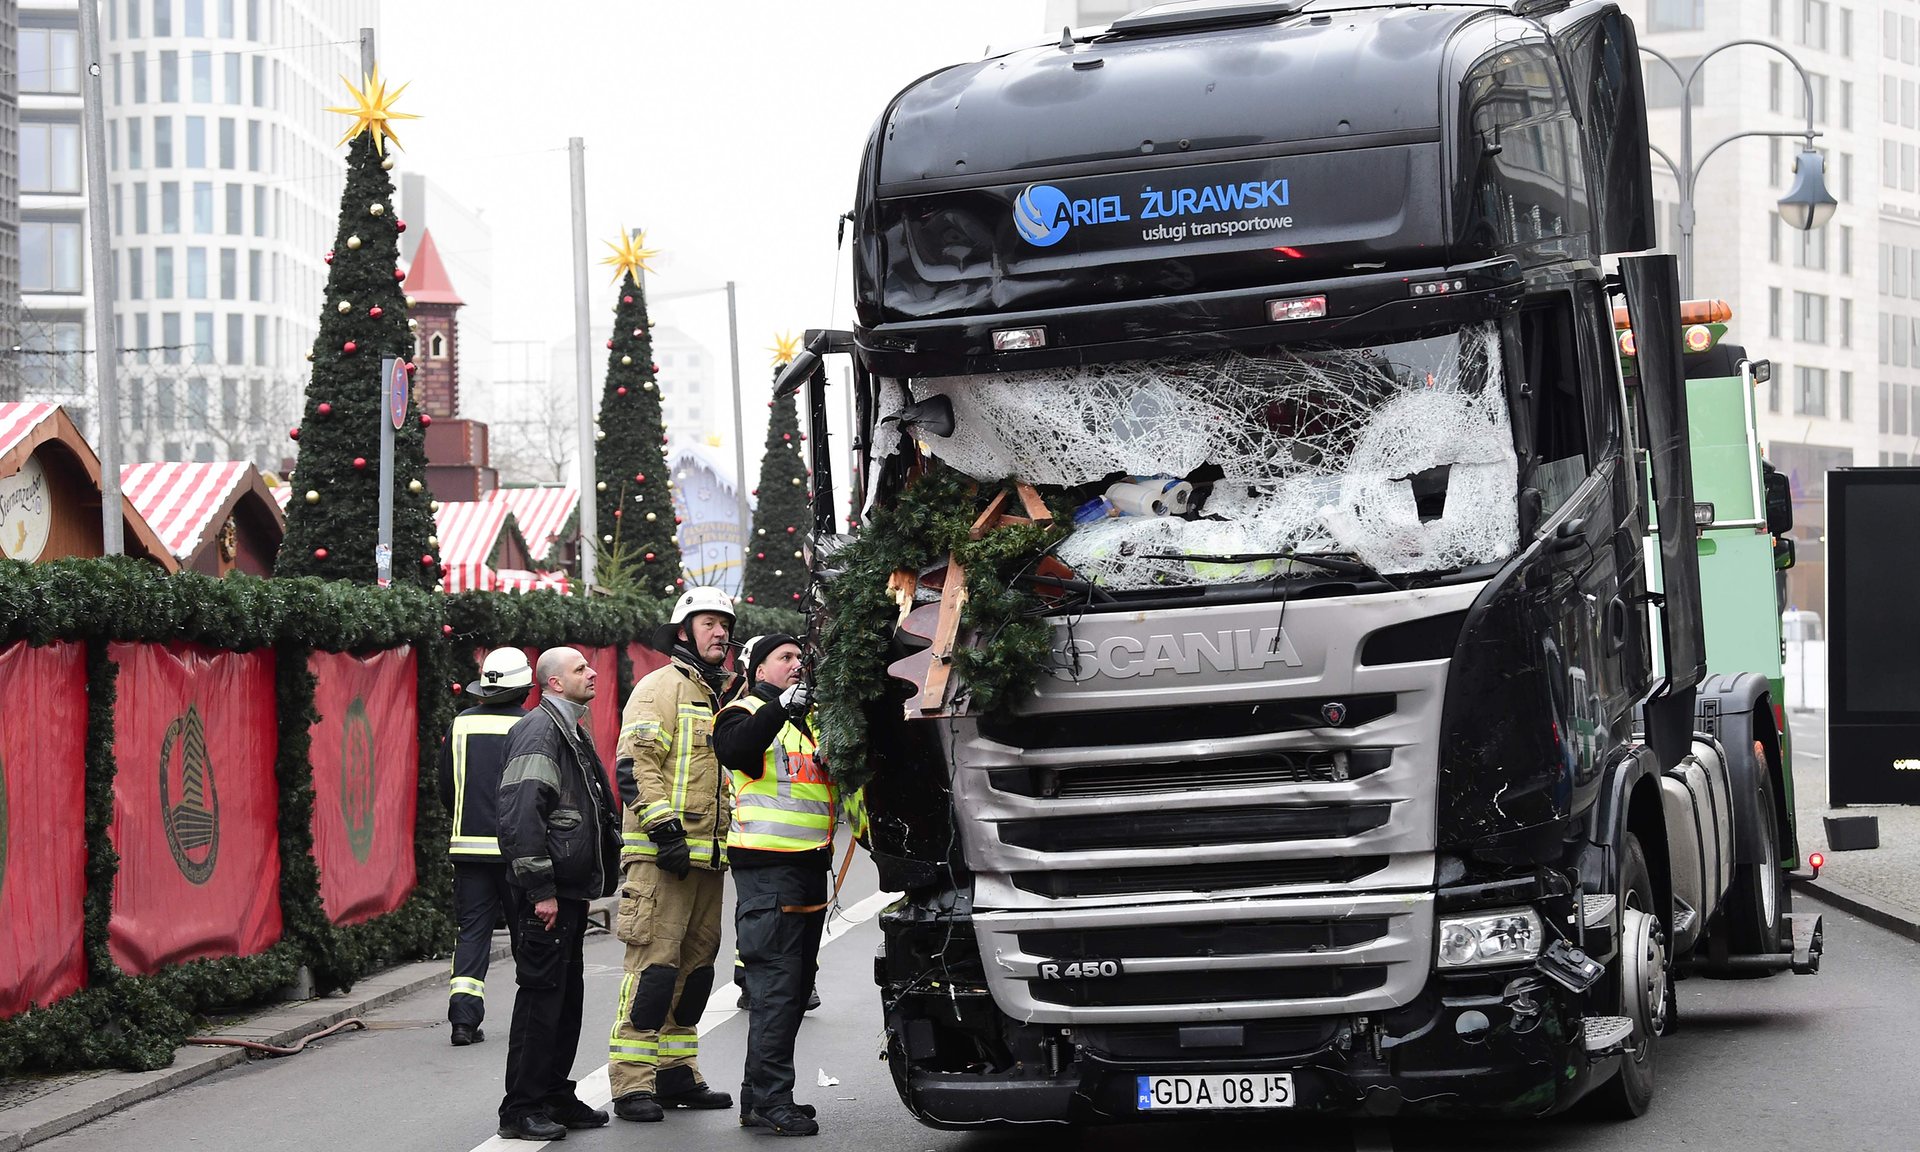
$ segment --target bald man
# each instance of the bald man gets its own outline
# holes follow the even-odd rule
[[[601,761],[589,735],[587,706],[596,694],[596,674],[583,655],[570,647],[543,651],[534,668],[543,694],[539,705],[510,728],[498,802],[501,854],[509,865],[510,913],[515,917],[517,990],[509,1040],[504,1098],[500,1107],[498,1133],[502,1138],[547,1141],[565,1137],[567,1129],[599,1127],[609,1122],[609,1114],[579,1101],[569,1074],[579,1039],[583,998],[583,937],[589,901],[612,893],[618,880],[619,832],[617,803],[609,796]]]

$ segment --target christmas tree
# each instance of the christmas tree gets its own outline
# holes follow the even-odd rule
[[[380,371],[383,356],[410,360],[412,340],[398,268],[398,236],[406,228],[393,209],[392,159],[384,152],[387,139],[399,143],[389,121],[414,117],[391,109],[402,88],[389,93],[377,72],[352,91],[354,107],[329,109],[354,117],[343,143],[348,143],[348,169],[335,245],[324,259],[331,265],[315,343],[308,357],[313,363],[301,425],[289,433],[299,446],[286,532],[276,565],[277,575],[374,581],[378,524],[382,406]],[[405,423],[394,433],[393,578],[432,588],[439,581],[430,498],[425,489],[424,416],[410,396]]]
[[[789,609],[800,603],[806,580],[801,546],[810,514],[803,437],[799,430],[796,398],[791,395],[770,402],[771,413],[759,475],[752,532],[748,535],[743,588],[746,602]],[[798,339],[783,336],[775,345],[774,379],[798,351]]]
[[[608,243],[614,254],[601,261],[614,267],[620,286],[599,413],[596,459],[597,527],[602,570],[630,574],[632,585],[651,595],[674,595],[681,577],[681,562],[665,447],[666,439],[643,287],[640,278],[654,252],[645,248],[644,233]]]

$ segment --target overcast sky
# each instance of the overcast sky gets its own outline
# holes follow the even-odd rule
[[[663,255],[647,285],[655,322],[677,325],[720,355],[725,380],[726,304],[721,293],[679,302],[659,298],[737,280],[743,380],[751,389],[766,379],[773,332],[851,324],[849,270],[834,248],[836,216],[852,207],[860,151],[876,118],[896,91],[936,68],[1043,40],[1043,0],[706,0],[670,3],[659,0],[381,0],[378,52],[384,74],[412,84],[398,106],[425,119],[399,123],[405,170],[422,172],[487,219],[493,234],[494,339],[551,340],[573,329],[573,293],[567,140],[576,135],[585,141],[593,357],[600,362],[613,300],[603,244],[626,227],[642,227]],[[757,470],[764,404],[748,410],[749,471]]]

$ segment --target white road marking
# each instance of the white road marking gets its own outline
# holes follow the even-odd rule
[[[887,905],[900,897],[900,893],[880,891],[873,894],[852,907],[832,912],[822,939],[822,948],[875,916]],[[736,985],[730,982],[714,988],[697,1029],[699,1035],[704,1036],[738,1014]],[[612,1100],[608,1066],[603,1065],[577,1082],[576,1095],[591,1108],[606,1107]],[[497,1135],[474,1147],[473,1152],[516,1152],[546,1147],[546,1143],[503,1139]]]

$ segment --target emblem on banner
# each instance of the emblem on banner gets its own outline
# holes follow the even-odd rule
[[[341,804],[350,848],[356,860],[364,865],[370,856],[375,831],[375,766],[373,750],[373,735],[363,699],[356,697],[348,707],[343,730],[341,757]]]
[[[203,723],[196,707],[191,705],[169,725],[160,750],[159,786],[162,821],[171,852],[184,877],[197,886],[209,882],[217,861],[219,834],[218,800],[212,766],[208,756]],[[178,781],[179,803],[173,803],[175,777]]]

